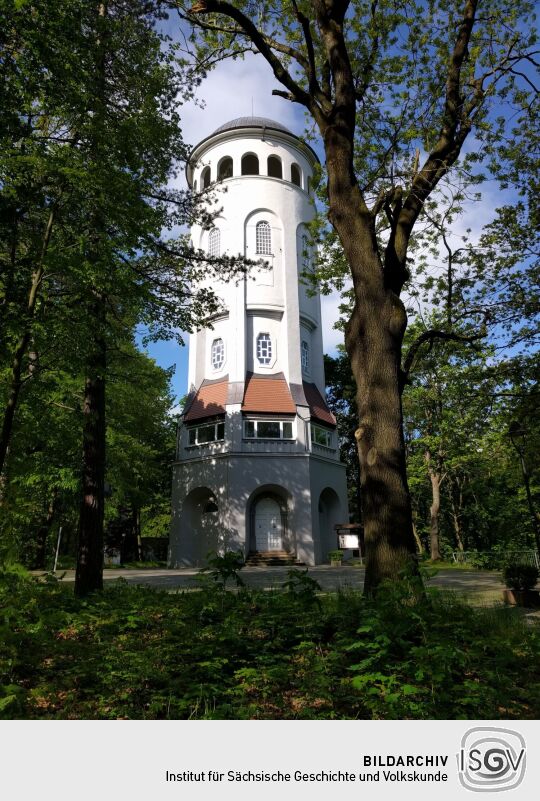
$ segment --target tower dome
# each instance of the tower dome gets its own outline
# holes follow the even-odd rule
[[[223,124],[216,129],[212,135],[222,132],[242,128],[249,128],[253,127],[258,128],[263,128],[277,130],[292,134],[292,132],[280,123],[268,118],[250,116],[252,117],[240,117]]]
[[[315,214],[310,189],[317,158],[313,150],[283,125],[263,117],[242,117],[221,125],[194,148],[187,171],[188,181],[197,191],[215,186],[212,196],[216,215],[209,230],[195,224],[190,234],[194,245],[213,257],[241,254],[257,265],[239,280],[210,284],[223,303],[210,328],[202,328],[189,336],[189,394],[180,426],[173,484],[173,524],[169,559],[172,566],[201,564],[210,550],[241,550],[246,556],[255,553],[312,564],[324,561],[329,550],[336,547],[334,524],[348,520],[345,469],[340,462],[335,419],[326,405],[321,320],[320,297],[304,284],[303,275],[311,269],[313,250],[308,224]]]

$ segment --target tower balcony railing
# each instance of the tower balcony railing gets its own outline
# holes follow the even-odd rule
[[[324,456],[328,458],[338,458],[337,449],[334,447],[322,445],[311,441],[311,453],[318,454]]]
[[[283,440],[271,438],[267,439],[253,439],[243,438],[242,443],[242,448],[243,452],[252,453],[296,453],[305,451],[303,447],[297,440]]]
[[[211,456],[227,452],[230,448],[228,441],[224,440],[214,442],[192,445],[186,445],[180,448],[179,457],[181,459],[194,459]]]

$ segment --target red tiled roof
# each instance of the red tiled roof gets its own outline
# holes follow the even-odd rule
[[[184,416],[184,421],[188,422],[205,418],[225,413],[225,405],[227,400],[228,384],[228,376],[214,381],[206,380],[202,383],[195,395]]]
[[[336,420],[334,416],[330,411],[324,399],[321,395],[316,385],[312,383],[303,382],[304,393],[311,412],[311,417],[330,425],[335,426],[336,424]]]
[[[296,406],[292,399],[291,394],[283,373],[279,373],[272,375],[264,375],[247,373],[246,383],[242,408],[242,412],[251,412],[281,414],[296,414]]]

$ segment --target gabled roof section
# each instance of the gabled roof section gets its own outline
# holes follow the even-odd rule
[[[228,375],[215,380],[204,380],[184,413],[184,422],[190,422],[206,418],[225,413],[225,405],[227,400],[228,386]]]
[[[314,383],[310,383],[303,381],[303,387],[305,396],[310,409],[311,417],[328,425],[336,426],[336,419],[329,409],[323,397]]]
[[[270,375],[247,373],[246,383],[242,408],[242,412],[249,412],[279,414],[296,414],[296,405],[293,400],[283,372]]]

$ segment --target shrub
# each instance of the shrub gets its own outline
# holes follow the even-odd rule
[[[507,587],[516,591],[525,591],[533,589],[537,582],[539,576],[539,572],[536,566],[527,564],[512,564],[506,566],[503,570],[503,579]]]

